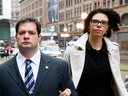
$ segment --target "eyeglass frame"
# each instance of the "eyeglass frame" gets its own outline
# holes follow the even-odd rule
[[[91,19],[90,21],[92,25],[96,26],[100,23],[101,26],[103,27],[107,27],[109,24],[109,22],[104,20],[102,21],[100,21],[96,19]],[[96,20],[99,22],[97,24],[93,24],[93,22],[91,21]],[[105,26],[101,24],[103,23],[101,22],[106,22],[107,24]]]

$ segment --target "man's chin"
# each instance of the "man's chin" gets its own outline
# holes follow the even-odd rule
[[[30,49],[32,47],[28,46],[23,46],[20,48],[25,49]]]

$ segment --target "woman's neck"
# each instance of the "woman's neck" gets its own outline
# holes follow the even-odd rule
[[[89,36],[89,41],[90,45],[94,48],[92,49],[100,50],[102,47],[102,42],[103,44],[102,39],[103,38],[97,38],[96,36],[96,38]]]

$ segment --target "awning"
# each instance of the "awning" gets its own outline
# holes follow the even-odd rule
[[[13,19],[0,18],[0,24],[9,24],[17,22],[17,20]]]

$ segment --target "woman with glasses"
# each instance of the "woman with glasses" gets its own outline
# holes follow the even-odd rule
[[[109,37],[111,36],[112,32],[116,33],[119,29],[119,26],[121,22],[120,20],[120,16],[114,11],[108,8],[104,9],[99,8],[92,11],[91,11],[85,20],[84,23],[83,35],[77,40],[75,44],[68,47],[67,48],[65,52],[64,59],[68,61],[70,70],[74,84],[79,95],[80,96],[128,96],[128,94],[125,88],[121,77],[120,68],[120,59],[119,46],[117,43],[109,41]]]

